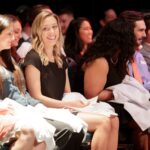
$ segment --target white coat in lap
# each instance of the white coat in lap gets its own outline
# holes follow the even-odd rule
[[[13,112],[12,116],[9,116],[11,120],[12,118],[15,122],[14,128],[13,128],[11,136],[14,136],[16,131],[20,131],[22,127],[23,128],[32,128],[34,131],[36,138],[38,142],[45,141],[46,143],[46,149],[49,150],[53,150],[55,146],[54,135],[56,128],[47,122],[41,115],[27,107],[23,106],[16,102],[8,98],[6,98],[0,103],[0,107],[2,108],[7,107],[10,109],[10,107],[13,111]],[[9,140],[7,137],[3,143],[8,141]]]
[[[108,89],[113,90],[114,98],[115,99],[111,102],[120,103],[124,104],[124,109],[128,111],[133,118],[143,131],[149,128],[150,128],[150,94],[148,90],[144,88],[145,87],[141,84],[135,79],[134,78],[127,75],[126,74],[124,81],[123,79],[122,83],[109,87],[108,88]]]

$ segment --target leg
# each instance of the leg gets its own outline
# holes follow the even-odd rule
[[[13,143],[12,147],[11,145],[11,150],[32,150],[34,144],[35,138],[34,133],[32,129],[22,129],[21,131],[16,133],[17,138],[18,138],[15,143]]]
[[[111,131],[109,137],[109,139],[108,150],[117,150],[118,144],[118,139],[119,125],[119,121],[118,117],[114,117],[110,118],[111,120]]]
[[[88,123],[88,131],[90,132],[94,132],[92,141],[91,146],[91,150],[107,150],[109,143],[109,139],[111,131],[111,119],[107,117],[102,115],[98,115],[89,113],[78,113],[78,116],[86,122]],[[112,149],[110,150],[114,150],[116,149]]]
[[[34,146],[32,150],[45,150],[46,149],[46,145],[45,142],[40,142],[42,143],[38,143],[34,144]]]
[[[45,150],[46,148],[46,146],[44,142],[38,143],[35,144],[35,138],[34,131],[31,129],[22,129],[20,132],[16,133],[17,138],[18,138],[15,143],[13,143],[12,147],[11,145],[11,150]]]
[[[149,139],[149,135],[150,136],[148,132],[146,131],[142,131],[134,120],[133,120],[128,123],[128,127],[132,129],[131,137],[131,141],[133,144],[133,149],[136,150],[149,150],[149,141],[150,143]]]
[[[134,145],[134,149],[137,150],[149,150],[149,144],[148,137],[148,133],[137,130],[134,130],[132,133],[132,140]]]

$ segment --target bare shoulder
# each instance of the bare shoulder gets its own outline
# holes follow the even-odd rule
[[[103,57],[99,58],[98,58],[93,61],[87,65],[85,70],[88,71],[86,70],[90,70],[94,71],[95,69],[95,72],[105,72],[107,75],[109,68],[109,66],[107,60]]]
[[[103,71],[107,73],[109,69],[109,66],[107,61],[106,58],[102,57],[98,58],[94,60],[93,61],[83,65],[82,68],[84,71],[91,70],[96,70],[98,72],[99,71]]]
[[[106,59],[107,58],[102,57],[100,58],[98,58],[93,61],[93,65],[101,68],[105,68],[105,69],[109,68],[108,63]]]

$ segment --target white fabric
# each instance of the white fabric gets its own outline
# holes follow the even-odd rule
[[[76,132],[80,132],[82,128],[83,129],[84,129],[85,132],[87,132],[87,124],[82,120],[78,117],[74,115],[69,111],[71,110],[65,109],[61,108],[63,109],[58,108],[60,109],[54,108],[48,108],[46,107],[42,104],[37,104],[35,107],[35,109],[36,111],[41,113],[41,114],[44,118],[51,119],[63,122],[71,126],[75,133]]]
[[[17,53],[20,57],[21,58],[25,58],[26,55],[31,49],[32,48],[31,43],[27,42],[23,42],[19,48],[18,48],[16,52],[17,52]]]
[[[22,34],[22,38],[25,40],[29,39],[30,37],[27,33],[23,31]]]
[[[50,127],[45,125],[42,120],[46,121],[43,118],[56,120],[59,121],[63,122],[71,126],[74,132],[80,132],[82,128],[86,134],[88,126],[83,120],[82,120],[78,117],[72,114],[69,109],[66,109],[48,108],[42,104],[37,104],[37,105],[33,107],[29,105],[26,107],[23,106],[7,98],[1,103],[3,103],[11,105],[16,108],[15,111],[17,115],[19,117],[16,128],[19,128],[23,126],[26,122],[30,122],[30,124],[26,124],[30,127],[34,127],[37,137],[39,140],[39,141],[44,138],[45,138],[45,142],[47,139],[46,137],[51,133],[49,133],[50,128],[53,132],[54,134],[55,128]],[[49,139],[47,142],[49,141],[49,143],[51,142],[51,137],[49,137]],[[54,145],[54,142],[53,144],[49,144],[50,145]],[[45,130],[48,128],[49,130]],[[38,120],[42,119],[41,120],[41,121]],[[52,136],[53,138],[53,135],[51,134]],[[22,120],[20,119],[23,118]],[[45,126],[47,127],[42,127]],[[50,125],[49,123],[48,125]],[[44,135],[45,137],[43,137]]]
[[[55,127],[51,125],[44,119],[43,119],[41,115],[32,109],[25,107],[14,101],[10,99],[6,98],[2,103],[1,101],[1,106],[3,106],[5,105],[12,108],[14,110],[14,114],[16,122],[15,125],[14,129],[15,131],[19,131],[20,129],[25,127],[30,128],[32,128],[34,131],[36,138],[38,142],[45,141],[47,148],[47,150],[53,150],[55,146],[55,142],[53,136],[54,138],[54,133],[56,129]]]
[[[63,99],[63,101],[74,100],[80,100],[84,103],[88,103],[89,101],[89,105],[85,107],[81,108],[76,108],[72,107],[70,108],[74,109],[79,112],[86,112],[98,114],[108,116],[106,117],[117,116],[117,114],[115,112],[114,108],[107,103],[103,102],[97,103],[97,101],[98,97],[95,97],[91,99],[87,99],[82,95],[80,93],[74,92],[70,92],[72,93],[65,93]]]
[[[3,122],[8,122],[9,124],[9,122],[14,125],[15,125],[16,119],[16,117],[11,115],[0,115],[0,123],[4,128],[5,130],[5,126],[3,126]],[[0,144],[3,145],[4,143],[8,143],[10,138],[15,137],[16,129],[15,131],[14,126],[5,136],[0,139]]]
[[[112,101],[112,102],[125,104],[124,105],[125,110],[127,110],[140,127],[142,130],[146,130],[146,129],[150,128],[150,95],[149,91],[148,91],[144,88],[142,84],[141,84],[135,79],[134,78],[127,75],[126,76],[124,80],[123,80],[121,84],[116,85],[109,87],[108,88],[108,89],[113,90],[114,98]]]

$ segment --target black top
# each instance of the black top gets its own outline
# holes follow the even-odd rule
[[[118,72],[117,71],[116,66],[113,64],[112,63],[109,59],[106,58],[109,66],[109,70],[107,76],[107,81],[105,85],[105,89],[106,88],[110,86],[112,86],[118,84],[122,82],[122,78],[120,77]]]
[[[106,88],[110,86],[117,85],[115,84],[120,84],[122,81],[123,80],[119,73],[117,71],[116,65],[111,62],[110,59],[108,59],[106,58],[109,65],[109,71],[107,77],[107,81],[105,85],[105,89]],[[126,126],[126,124],[132,120],[132,118],[128,112],[123,108],[123,104],[114,103],[114,102],[107,101],[107,103],[108,103],[113,107],[114,107],[116,113],[118,113],[120,125],[120,128],[122,125],[122,127]]]
[[[62,99],[64,91],[66,80],[66,76],[65,71],[67,67],[67,64],[64,57],[62,56],[63,63],[63,67],[62,68],[58,68],[57,64],[52,62],[48,62],[50,63],[46,66],[43,65],[40,58],[38,53],[34,50],[32,50],[26,55],[23,67],[24,68],[28,65],[33,65],[35,67],[39,70],[41,74],[40,78],[41,82],[41,90],[42,94],[48,97],[60,100]]]
[[[122,82],[122,78],[120,77],[118,73],[115,65],[110,62],[112,61],[108,61],[110,60],[106,58],[107,61],[109,66],[109,70],[107,76],[107,80],[105,85],[104,88],[105,89],[110,86],[112,86],[118,84]],[[76,76],[74,80],[74,88],[73,90],[81,93],[84,94],[84,72],[82,71],[81,66],[77,66],[76,69],[77,71]]]

